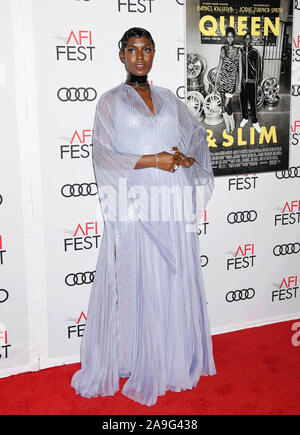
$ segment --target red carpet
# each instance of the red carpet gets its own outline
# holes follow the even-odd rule
[[[0,415],[15,414],[59,414],[63,415],[80,414],[101,414],[112,415],[125,414],[138,415],[142,414],[171,415],[230,414],[300,414],[300,346],[296,347],[292,345],[291,339],[294,332],[291,328],[295,320],[266,326],[213,336],[214,353],[217,373],[214,377],[201,377],[196,388],[179,393],[169,392],[164,396],[159,397],[156,406],[147,407],[131,401],[119,392],[114,397],[85,399],[76,395],[70,384],[71,377],[80,364],[72,364],[8,377],[0,380]],[[120,382],[120,388],[126,380],[123,378]]]

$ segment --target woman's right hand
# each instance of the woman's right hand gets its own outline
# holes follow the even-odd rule
[[[174,168],[177,163],[177,157],[176,153],[174,154],[172,154],[164,151],[157,154],[158,158],[158,168],[169,172],[174,172]]]

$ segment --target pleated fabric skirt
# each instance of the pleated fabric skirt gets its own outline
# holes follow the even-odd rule
[[[168,389],[177,392],[195,387],[201,375],[214,375],[216,371],[214,362],[204,285],[201,268],[198,237],[196,233],[187,233],[182,222],[169,222],[171,244],[174,248],[177,273],[173,275],[155,243],[138,222],[134,223],[136,243],[135,270],[136,285],[133,344],[131,348],[132,354],[125,357],[131,362],[128,372],[124,371],[123,348],[126,332],[121,318],[122,300],[118,300],[117,275],[116,282],[109,282],[106,268],[109,255],[105,234],[103,238],[98,260],[95,280],[91,295],[87,321],[81,351],[82,368],[73,376],[72,385],[78,394],[89,397],[112,395],[119,390],[119,377],[129,377],[123,385],[122,394],[144,405],[151,406],[157,402],[157,397],[165,394]]]
[[[124,385],[122,391],[124,395],[138,402],[149,406],[155,404],[158,396],[164,395],[168,389],[177,392],[195,387],[201,375],[212,375],[216,373],[214,362],[205,294],[201,268],[198,241],[196,233],[186,233],[182,224],[177,222],[170,222],[171,228],[170,235],[176,256],[177,275],[171,274],[167,264],[162,258],[158,249],[150,240],[147,233],[137,223],[136,227],[137,245],[136,267],[137,273],[137,292],[136,341],[134,349],[133,371]],[[180,245],[181,251],[175,248]]]

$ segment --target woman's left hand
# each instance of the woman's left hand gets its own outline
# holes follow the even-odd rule
[[[178,147],[174,147],[171,149],[175,150],[174,159],[177,165],[178,164],[179,166],[188,167],[186,168],[191,167],[195,160],[193,157],[188,157],[186,156],[178,150]]]

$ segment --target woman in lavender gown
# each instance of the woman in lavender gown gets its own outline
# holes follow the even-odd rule
[[[127,72],[127,81],[103,94],[97,104],[94,124],[93,147],[93,162],[102,212],[105,223],[89,305],[86,325],[81,347],[81,369],[74,374],[71,386],[83,397],[90,397],[114,395],[119,389],[119,378],[128,378],[122,387],[122,394],[144,405],[154,405],[158,397],[170,390],[177,392],[195,387],[201,375],[215,375],[215,371],[209,322],[200,262],[199,243],[197,233],[200,218],[213,191],[213,174],[205,130],[189,111],[186,105],[167,89],[149,84],[147,78],[155,53],[155,45],[150,33],[140,27],[127,30],[119,43],[119,56]]]

